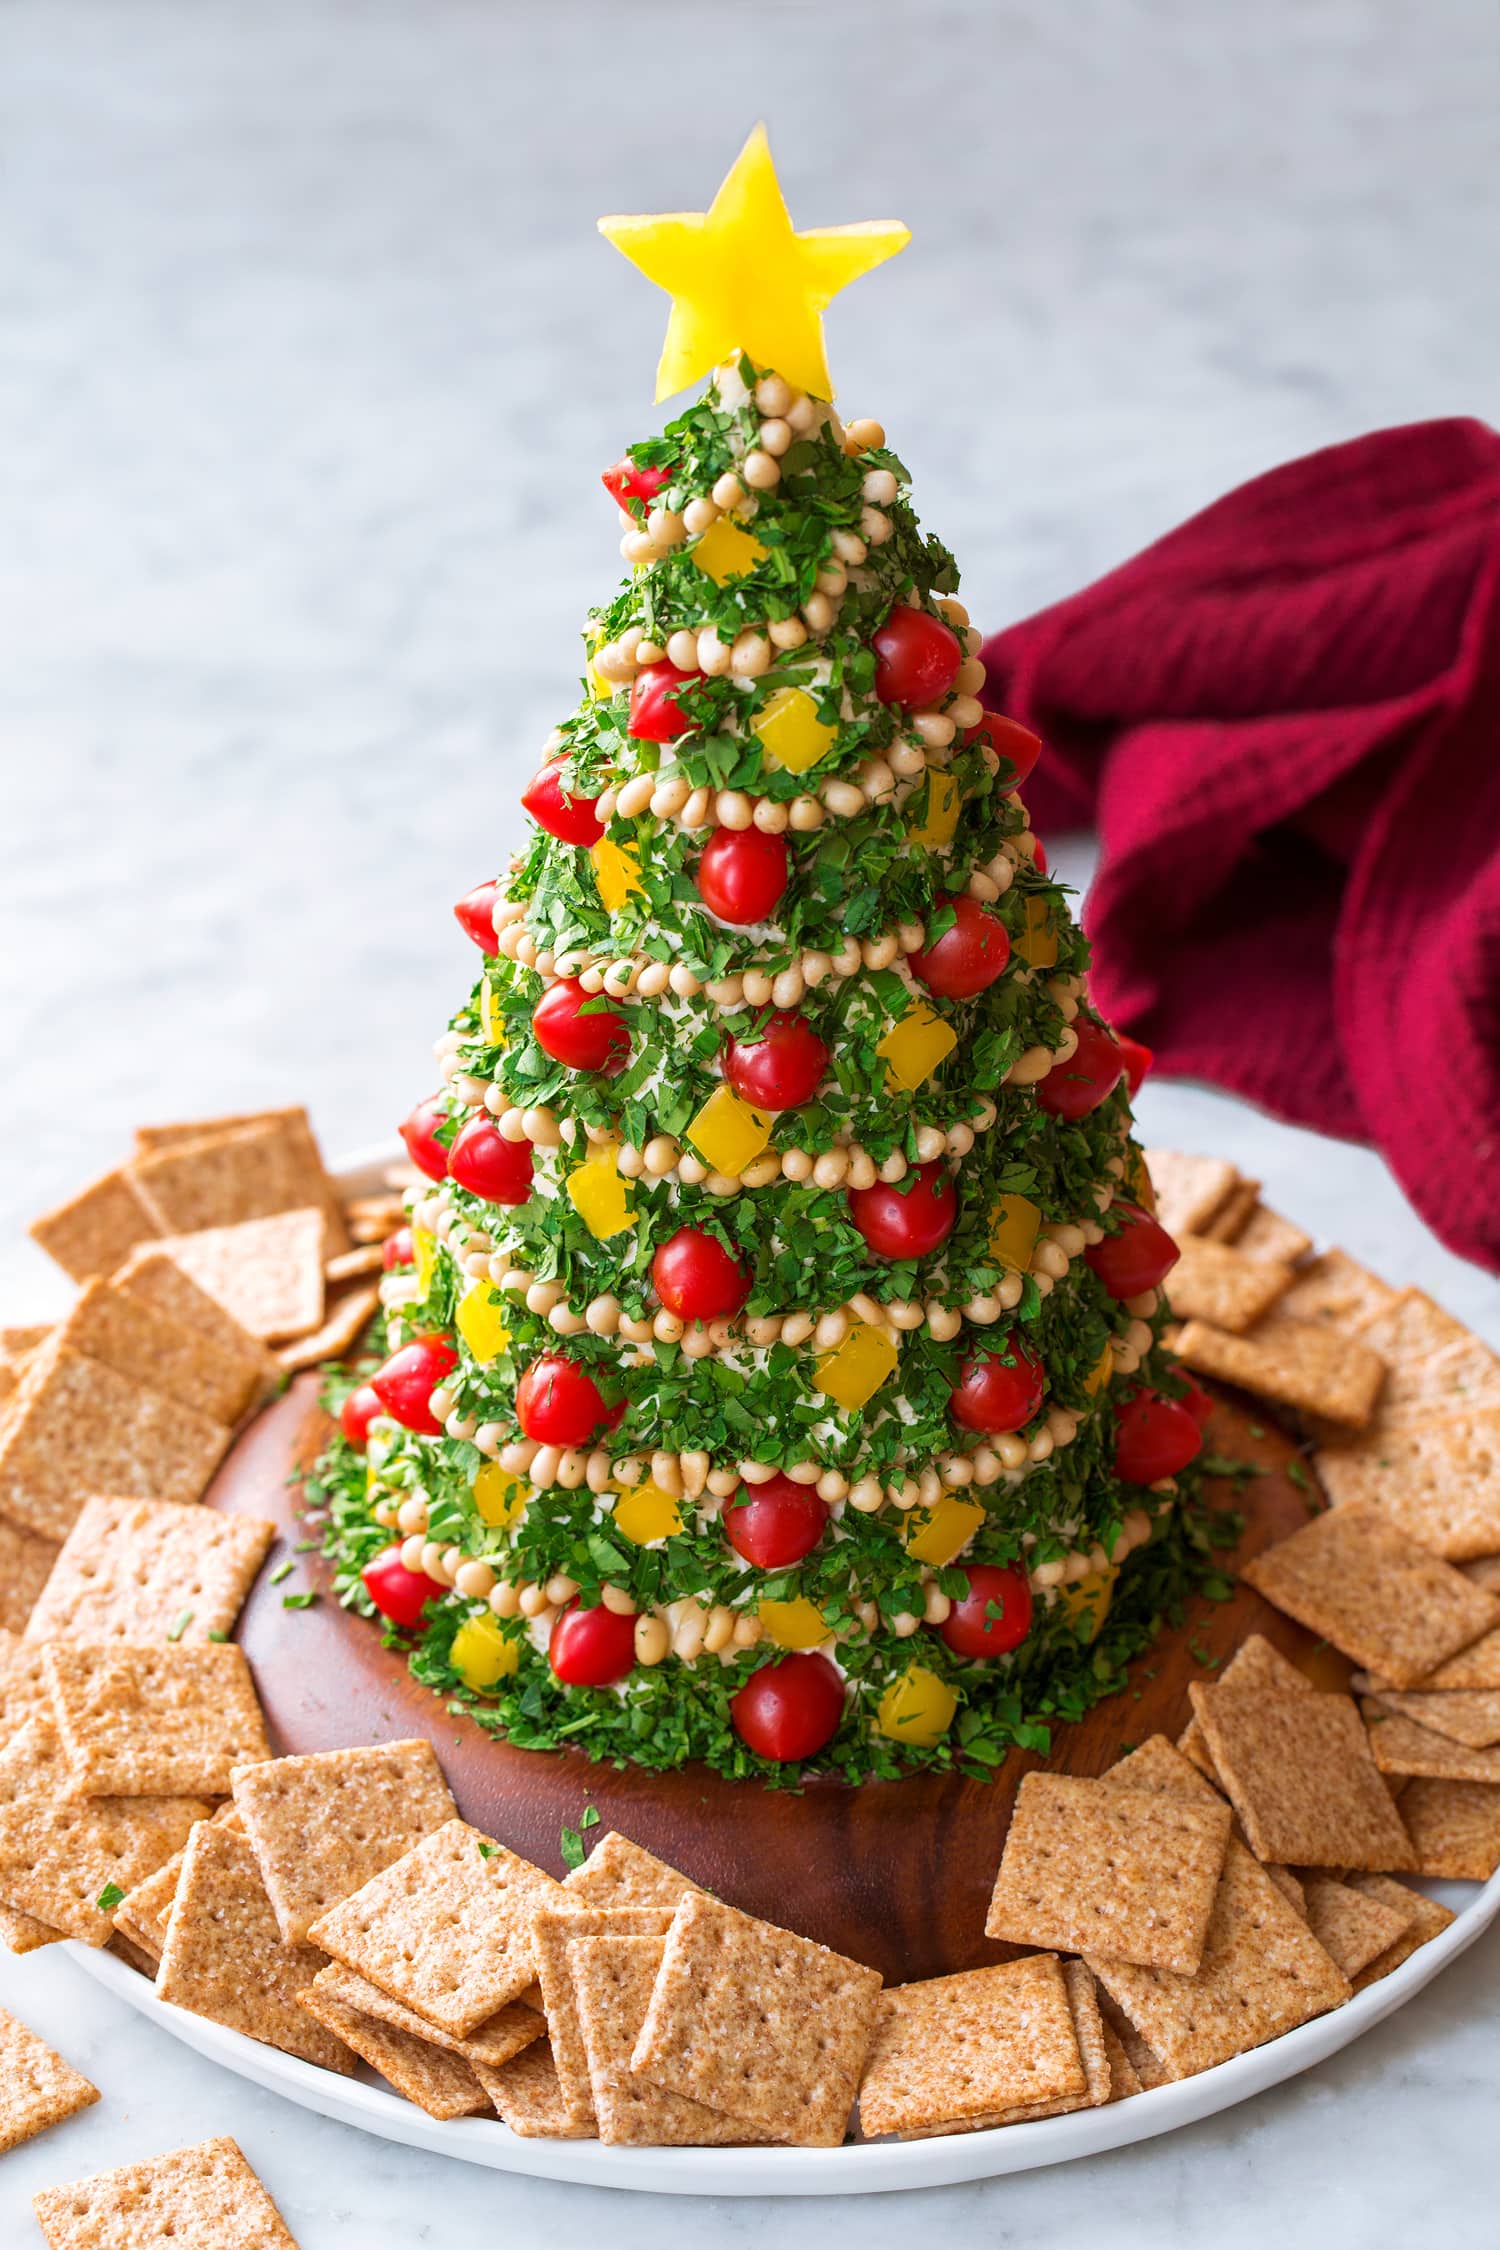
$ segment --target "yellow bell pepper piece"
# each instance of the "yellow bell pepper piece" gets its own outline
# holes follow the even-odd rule
[[[504,1634],[498,1620],[488,1612],[480,1612],[468,1618],[460,1625],[451,1644],[450,1661],[459,1678],[473,1691],[483,1693],[515,1673],[518,1667],[519,1653],[516,1643]]]
[[[956,1047],[959,1041],[953,1028],[922,1002],[914,1003],[878,1044],[875,1051],[886,1063],[891,1091],[915,1092]]]
[[[752,723],[751,731],[758,737],[767,756],[788,771],[803,773],[825,756],[837,738],[837,729],[820,720],[814,698],[802,688],[784,687],[775,691]]]
[[[603,837],[591,847],[590,852],[601,902],[609,913],[621,911],[632,896],[645,896],[639,860],[634,852],[627,847],[618,846]]]
[[[1097,1394],[1109,1380],[1113,1369],[1112,1348],[1107,1343],[1097,1362],[1083,1383],[1083,1388],[1086,1394],[1092,1396]]]
[[[1064,1585],[1058,1589],[1058,1602],[1067,1620],[1086,1642],[1093,1642],[1106,1620],[1119,1572],[1117,1566],[1110,1566],[1104,1571]]]
[[[908,839],[912,844],[929,849],[944,848],[954,839],[963,799],[955,776],[931,766],[926,775],[926,810],[920,821],[907,826]]]
[[[978,1503],[959,1500],[951,1494],[944,1494],[929,1508],[916,1510],[909,1519],[904,1540],[906,1551],[915,1560],[939,1568],[948,1566],[961,1554],[985,1518],[986,1510]]]
[[[899,1364],[899,1350],[888,1329],[864,1322],[855,1322],[842,1343],[816,1361],[815,1386],[847,1411],[858,1411],[895,1372]]]
[[[768,1146],[774,1120],[769,1114],[745,1102],[726,1084],[718,1087],[687,1127],[687,1137],[704,1161],[727,1176],[736,1177]]]
[[[696,541],[689,551],[692,562],[717,585],[722,586],[731,578],[749,573],[768,551],[758,539],[727,516],[720,516]]]
[[[472,1489],[476,1509],[485,1525],[493,1529],[510,1529],[524,1513],[530,1488],[522,1481],[501,1468],[497,1462],[487,1460],[476,1473]]]
[[[511,1336],[505,1318],[505,1302],[499,1291],[489,1282],[476,1282],[460,1300],[455,1317],[455,1326],[476,1359],[483,1364],[494,1360],[507,1348]]]
[[[877,1708],[876,1721],[879,1731],[893,1741],[921,1748],[933,1747],[943,1739],[958,1707],[955,1692],[937,1675],[921,1665],[913,1665],[886,1689]]]
[[[438,1245],[436,1237],[427,1230],[414,1225],[412,1229],[413,1260],[415,1277],[420,1293],[424,1296],[429,1292],[435,1269]]]
[[[1058,938],[1049,901],[1033,894],[1023,901],[1022,928],[1013,941],[1013,951],[1034,968],[1050,967],[1057,963],[1059,949]]]
[[[830,1629],[815,1605],[804,1596],[787,1601],[762,1601],[757,1612],[765,1636],[777,1646],[790,1650],[808,1650],[830,1639]]]
[[[499,994],[486,982],[480,989],[479,1011],[481,1028],[487,1041],[493,1046],[504,1047],[506,1043],[505,1029]]]
[[[618,1144],[606,1142],[592,1149],[587,1159],[568,1175],[565,1189],[574,1207],[597,1239],[605,1240],[638,1224],[624,1181],[618,1170]]]
[[[1040,1209],[1027,1198],[1016,1194],[1005,1194],[1000,1197],[993,1213],[989,1246],[991,1254],[997,1261],[1009,1269],[1023,1273],[1028,1271],[1041,1223]]]
[[[625,1492],[617,1503],[612,1518],[615,1528],[631,1543],[642,1546],[673,1536],[682,1529],[682,1508],[680,1500],[648,1481]]]

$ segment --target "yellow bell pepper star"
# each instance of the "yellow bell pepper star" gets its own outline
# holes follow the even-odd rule
[[[902,250],[911,237],[900,222],[875,221],[799,234],[793,230],[763,126],[757,124],[706,213],[604,217],[598,230],[673,301],[657,378],[658,402],[691,385],[718,363],[737,352],[822,400],[834,396],[823,343],[822,312],[844,286]]]

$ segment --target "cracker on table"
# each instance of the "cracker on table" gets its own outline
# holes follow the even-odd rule
[[[649,2010],[632,2058],[632,2069],[652,2082],[733,2116],[793,2145],[836,2146],[842,2142],[867,2051],[881,1986],[878,1973],[812,1942],[692,1891],[678,1903]]]
[[[1184,1235],[1200,1233],[1224,1202],[1237,1182],[1237,1171],[1227,1160],[1150,1147],[1143,1152],[1155,1195],[1157,1218],[1164,1230],[1180,1243]]]
[[[1475,1747],[1420,1724],[1404,1715],[1388,1711],[1373,1699],[1366,1699],[1364,1705],[1369,1740],[1376,1765],[1382,1773],[1500,1784],[1500,1747]]]
[[[313,1990],[365,2016],[371,2016],[466,2061],[498,2069],[547,2032],[544,2016],[520,2001],[511,2002],[464,2037],[456,2037],[431,2024],[341,1963],[331,1961],[314,1980]]]
[[[577,1941],[599,1937],[664,1939],[675,1913],[672,1905],[637,1908],[597,1908],[562,1900],[555,1909],[536,1913],[531,1926],[532,1945],[554,2065],[562,2098],[572,2120],[581,2123],[593,2122],[589,2064],[580,2027],[571,1969],[571,1946]]]
[[[559,2086],[549,2041],[544,2037],[530,2045],[497,2070],[477,2063],[474,2070],[500,2119],[519,2137],[578,2139],[593,2137],[591,2128],[572,2123]]]
[[[1371,1420],[1385,1374],[1384,1362],[1361,1342],[1314,1322],[1295,1318],[1279,1309],[1264,1317],[1250,1335],[1236,1336],[1197,1320],[1188,1320],[1176,1342],[1177,1354],[1187,1366],[1274,1402],[1315,1413],[1338,1425],[1361,1429]]]
[[[1352,1684],[1386,1713],[1397,1716],[1470,1749],[1481,1750],[1500,1743],[1500,1688],[1430,1692],[1404,1692],[1384,1687],[1363,1673],[1356,1673]]]
[[[189,1837],[167,1926],[157,1980],[158,1997],[278,2049],[345,2074],[354,2068],[349,2048],[299,2007],[297,1994],[311,1985],[325,1958],[311,1947],[283,1945],[248,1842],[226,1825],[203,1820]]]
[[[1267,1258],[1250,1258],[1235,1246],[1188,1234],[1179,1242],[1179,1257],[1164,1285],[1173,1312],[1178,1318],[1203,1320],[1237,1335],[1254,1326],[1273,1306],[1292,1282],[1292,1267]]]
[[[456,1817],[456,1807],[431,1744],[425,1738],[293,1756],[247,1767],[233,1776],[233,1792],[285,1941],[305,1942],[314,1922],[348,1898],[429,1835]]]
[[[1375,1896],[1325,1875],[1312,1873],[1305,1883],[1306,1919],[1313,1934],[1351,1983],[1404,1935],[1412,1918]]]
[[[1350,1505],[1327,1511],[1243,1566],[1241,1576],[1275,1606],[1327,1640],[1366,1669],[1402,1688],[1416,1685],[1439,1664],[1500,1623],[1500,1603],[1399,1530],[1379,1511]]]
[[[1312,1686],[1302,1673],[1260,1633],[1252,1633],[1245,1639],[1218,1677],[1218,1684],[1253,1688],[1268,1687],[1297,1691]],[[1178,1739],[1177,1748],[1214,1784],[1220,1780],[1197,1718],[1193,1716]]]
[[[1046,1772],[1031,1772],[1021,1782],[985,1925],[985,1935],[1019,1944],[1077,1952],[1106,1951],[1129,1960],[1191,1975],[1201,1957],[1231,1822],[1226,1804]]]
[[[1246,1256],[1273,1259],[1295,1267],[1307,1259],[1313,1247],[1313,1238],[1294,1223],[1258,1200],[1246,1223],[1235,1239],[1235,1246]]]
[[[454,1818],[317,1920],[310,1933],[313,1942],[443,2029],[463,2036],[527,1989],[536,1974],[530,1927],[535,1912],[562,1900],[562,1885],[464,1822]]]
[[[1342,1250],[1332,1249],[1319,1254],[1301,1268],[1283,1302],[1283,1310],[1300,1320],[1325,1325],[1346,1333],[1356,1333],[1365,1321],[1375,1317],[1397,1299],[1398,1293]]]
[[[192,1331],[215,1350],[226,1367],[234,1369],[238,1377],[238,1402],[229,1420],[236,1421],[275,1380],[275,1367],[265,1346],[245,1328],[156,1241],[139,1246],[111,1277],[111,1286],[121,1294]]]
[[[586,2061],[590,2091],[586,2122],[597,2118],[599,2138],[605,2145],[710,2146],[762,2141],[768,2137],[752,2125],[646,2081],[632,2072],[631,2057],[646,2016],[665,1950],[664,1936],[598,1934],[573,1940],[567,1947],[569,1986],[574,1998],[577,2040]],[[575,2124],[579,2115],[575,2104],[568,2112]]]
[[[441,2120],[491,2113],[490,2099],[469,2065],[460,2057],[378,2017],[362,2012],[338,1999],[315,1981],[299,1994],[299,2005],[323,2028],[388,2081],[395,2090],[430,2116]]]
[[[59,1552],[57,1542],[20,1529],[0,1518],[0,1630],[13,1634],[23,1632],[47,1582]]]
[[[1493,1552],[1500,1537],[1500,1409],[1495,1407],[1431,1422],[1379,1424],[1358,1440],[1326,1447],[1313,1456],[1317,1470],[1334,1506],[1362,1505],[1373,1508],[1433,1553],[1456,1563]]]
[[[152,2250],[170,2238],[176,2250],[298,2250],[294,2239],[233,2138],[221,2137],[40,2193],[33,2198],[33,2208],[48,2250]]]
[[[276,1356],[281,1369],[288,1373],[345,1357],[380,1306],[379,1284],[374,1283],[346,1288],[331,1302],[321,1325],[305,1337],[279,1347]]]
[[[1417,1854],[1416,1872],[1423,1876],[1486,1881],[1500,1866],[1500,1786],[1487,1783],[1424,1777],[1411,1780],[1401,1796],[1401,1813]]]
[[[234,1423],[242,1409],[244,1385],[237,1369],[225,1362],[215,1345],[103,1280],[88,1281],[58,1331],[60,1341],[67,1347],[226,1426]]]
[[[1351,1985],[1247,1850],[1230,1838],[1200,1969],[1190,1978],[1097,1955],[1087,1957],[1095,1975],[1131,2021],[1170,2081],[1188,2077],[1259,2045],[1348,1999]]]
[[[273,1521],[166,1502],[98,1496],[86,1500],[62,1547],[26,1624],[27,1642],[68,1639],[87,1644],[108,1641],[198,1643],[230,1633],[277,1530]]]
[[[187,1502],[198,1500],[230,1440],[227,1427],[62,1345],[56,1338],[38,1350],[0,1429],[0,1510],[15,1526],[56,1542],[65,1537],[91,1491]]]
[[[1350,1696],[1309,1690],[1257,1690],[1228,1685],[1207,1686],[1195,1682],[1189,1687],[1193,1710],[1252,1850],[1260,1860],[1318,1867],[1354,1867],[1383,1872],[1414,1865],[1411,1844],[1370,1752],[1366,1731]]]
[[[115,1930],[156,1963],[160,1957],[185,1854],[186,1844],[142,1881],[128,1890],[114,1910]],[[210,1816],[215,1825],[228,1826],[234,1833],[242,1833],[238,1815],[231,1802],[219,1806]]]
[[[1448,1908],[1403,1884],[1383,1875],[1360,1873],[1349,1876],[1349,1884],[1403,1917],[1404,1929],[1392,1944],[1354,1977],[1354,1988],[1357,1992],[1388,1975],[1456,1918]]]
[[[123,1170],[118,1168],[95,1181],[62,1204],[31,1223],[29,1234],[76,1282],[110,1274],[133,1249],[162,1231]]]
[[[1061,1963],[1051,1954],[1040,1953],[1010,1962],[887,1989],[880,1996],[871,2046],[859,2090],[860,2125],[864,2136],[918,2132],[967,2119],[994,2120],[1006,2112],[1086,2099],[1089,2089]]]
[[[1227,1197],[1202,1230],[1204,1238],[1226,1244],[1237,1244],[1259,1202],[1261,1182],[1239,1178]]]
[[[233,1225],[169,1237],[162,1247],[200,1289],[216,1300],[237,1324],[263,1343],[284,1342],[318,1328],[324,1316],[323,1234],[325,1222],[322,1210],[311,1206]]]
[[[228,1795],[234,1769],[271,1755],[249,1665],[242,1650],[234,1643],[143,1645],[116,1641],[89,1645],[69,1641],[44,1644],[44,1669],[75,1795],[92,1796]]]
[[[7,2152],[99,2100],[98,2090],[19,2020],[0,2007],[0,2154]]]
[[[611,1830],[601,1836],[586,1859],[564,1878],[563,1888],[572,1904],[614,1909],[664,1906],[672,1912],[684,1894],[702,1887],[621,1833]]]

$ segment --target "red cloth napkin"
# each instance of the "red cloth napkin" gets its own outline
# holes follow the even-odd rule
[[[1103,853],[1085,915],[1096,958],[1090,986],[1103,1014],[1153,1047],[1160,1071],[1215,1081],[1296,1122],[1378,1147],[1427,1223],[1457,1251],[1500,1271],[1500,435],[1474,420],[1446,420],[1380,432],[1291,463],[1233,492],[1088,589],[996,637],[984,648],[988,702],[1034,727],[1049,747],[1024,791],[1039,833],[1097,822]]]

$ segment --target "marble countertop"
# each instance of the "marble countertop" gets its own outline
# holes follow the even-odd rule
[[[619,567],[597,468],[648,429],[662,303],[593,233],[597,212],[701,203],[762,111],[800,224],[899,213],[915,246],[834,308],[829,345],[848,411],[879,414],[914,471],[922,514],[957,550],[975,618],[994,624],[1076,586],[1247,474],[1382,422],[1500,408],[1493,100],[1500,20],[1481,0],[1263,0],[1253,9],[1149,0],[904,5],[886,0],[716,10],[709,0],[561,0],[532,11],[466,0],[13,0],[0,16],[6,239],[0,282],[0,1000],[10,1158],[0,1179],[0,1305],[12,1319],[56,1305],[57,1282],[22,1237],[25,1217],[115,1160],[135,1122],[305,1098],[331,1152],[382,1138],[429,1076],[431,1043],[469,966],[448,905],[502,856],[546,727],[572,702],[579,620]],[[1058,2171],[859,2207],[873,2250],[940,2227],[957,2246],[1070,2243],[1089,2227],[1120,2250],[1398,2239],[1426,2250],[1493,2226],[1481,2165],[1500,2082],[1500,1945],[1491,1936],[1400,2016],[1309,2077],[1188,2132]],[[667,2218],[752,2244],[812,2242],[832,2216],[816,2205],[656,2205],[479,2172],[356,2136],[220,2073],[102,1994],[62,1952],[0,1959],[0,1997],[99,2081],[103,2102],[0,2166],[0,2240],[29,2241],[31,2191],[214,2132],[237,2132],[306,2250],[470,2242],[498,2210],[510,2240],[646,2244]],[[1500,1343],[1500,1292],[1429,1239],[1374,1158],[1302,1136],[1199,1089],[1149,1086],[1141,1104],[1147,1136],[1232,1154],[1277,1200],[1399,1281],[1420,1281]]]

